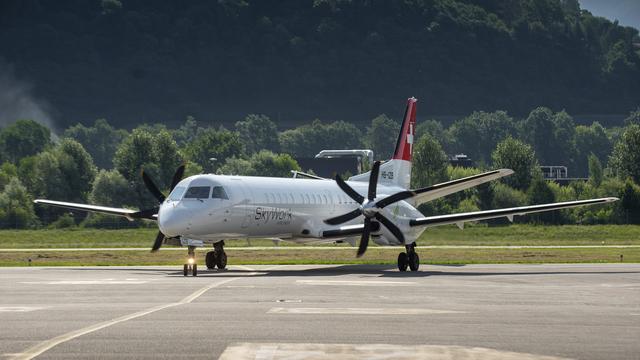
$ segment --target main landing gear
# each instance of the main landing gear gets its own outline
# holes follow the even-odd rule
[[[211,270],[215,269],[216,267],[220,270],[225,270],[227,263],[227,256],[224,250],[224,241],[220,241],[213,244],[214,250],[207,253],[205,258],[205,262],[208,269]]]
[[[184,264],[183,269],[183,275],[188,276],[190,272],[193,276],[197,276],[197,265],[195,259],[195,246],[188,246],[188,259],[186,264]]]
[[[414,243],[405,246],[406,252],[399,253],[397,262],[399,271],[404,272],[408,268],[412,271],[417,271],[419,268],[419,257],[415,250],[416,245],[414,241]]]

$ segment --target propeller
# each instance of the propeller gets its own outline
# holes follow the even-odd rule
[[[365,253],[367,249],[372,228],[372,224],[377,221],[383,224],[401,243],[405,243],[404,233],[391,221],[380,212],[385,207],[399,201],[415,196],[415,192],[408,190],[399,192],[375,202],[379,172],[381,161],[376,161],[371,169],[367,194],[367,198],[363,197],[350,186],[338,175],[336,175],[336,182],[340,189],[348,195],[352,199],[360,204],[358,208],[350,212],[331,218],[324,220],[325,224],[336,225],[344,223],[356,218],[362,214],[364,217],[364,228],[356,257],[360,257]]]
[[[160,191],[158,187],[148,174],[143,169],[141,172],[142,178],[145,185],[151,194],[157,199],[160,204],[166,199],[166,196]],[[170,187],[170,192],[174,189],[177,184],[181,181],[184,174],[185,168],[185,164],[183,164],[177,168],[173,176]],[[150,252],[155,252],[160,249],[166,236],[159,230]],[[137,213],[140,214],[148,215],[152,213],[157,214],[159,207],[153,209],[143,210]]]

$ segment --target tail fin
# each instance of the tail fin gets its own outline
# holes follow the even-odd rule
[[[413,97],[408,99],[404,117],[399,135],[396,144],[394,153],[392,159],[382,164],[380,168],[380,174],[378,182],[383,185],[400,187],[406,189],[410,187],[412,156],[413,147],[416,122],[416,107],[417,99]],[[351,177],[348,181],[368,181],[370,173],[368,172]]]

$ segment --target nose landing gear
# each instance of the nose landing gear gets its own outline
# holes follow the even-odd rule
[[[195,257],[195,246],[188,246],[188,259],[186,264],[184,264],[183,269],[183,275],[188,276],[190,272],[193,276],[197,276],[197,265]]]
[[[407,252],[403,252],[398,255],[397,263],[399,271],[404,272],[408,268],[412,271],[417,271],[419,268],[419,257],[415,250],[416,245],[417,244],[413,243],[405,246]]]
[[[224,250],[224,241],[220,241],[213,244],[214,250],[207,253],[205,258],[207,269],[212,270],[216,268],[216,267],[220,270],[225,270],[227,263],[227,256]]]

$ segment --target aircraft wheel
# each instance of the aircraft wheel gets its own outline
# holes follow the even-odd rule
[[[187,276],[189,271],[189,267],[188,264],[184,264],[183,269],[183,276]]]
[[[411,271],[417,271],[419,268],[419,255],[414,251],[413,251],[408,254],[408,259],[409,267]]]
[[[192,276],[195,276],[193,277],[197,276],[197,264],[193,264],[192,267]]]
[[[221,252],[217,252],[215,259],[218,269],[222,270],[226,268],[227,262],[227,256],[225,252],[223,251]]]
[[[409,263],[408,257],[407,253],[403,252],[399,253],[397,262],[399,271],[404,272],[406,271]]]
[[[211,270],[215,269],[216,265],[216,255],[214,251],[208,251],[205,257],[205,262],[207,269]]]

